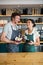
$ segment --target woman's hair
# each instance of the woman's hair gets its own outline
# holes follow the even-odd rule
[[[32,19],[28,19],[27,21],[31,20],[30,21],[32,22],[34,28],[36,26],[35,21]]]
[[[12,18],[16,18],[14,17],[19,16],[21,15],[18,13],[14,13],[16,12],[12,13],[11,18],[12,21]]]

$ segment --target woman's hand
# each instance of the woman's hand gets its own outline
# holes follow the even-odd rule
[[[31,41],[27,44],[34,45],[34,43],[35,42]]]

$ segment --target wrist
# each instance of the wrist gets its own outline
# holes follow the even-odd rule
[[[14,43],[14,41],[10,41],[10,43]]]

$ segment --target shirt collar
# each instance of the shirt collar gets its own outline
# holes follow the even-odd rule
[[[33,30],[30,34],[33,34],[36,30],[34,27]],[[28,30],[26,30],[25,33],[28,34]]]
[[[10,22],[11,26],[12,26],[13,30],[18,30],[18,26],[16,24],[15,26],[11,23],[13,22]]]

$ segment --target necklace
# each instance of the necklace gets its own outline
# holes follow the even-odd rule
[[[33,29],[32,27],[32,30],[29,30],[28,28],[28,34],[32,33]]]

